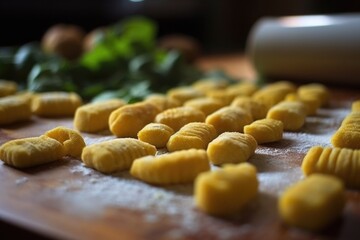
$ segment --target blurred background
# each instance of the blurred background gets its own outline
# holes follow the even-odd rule
[[[200,42],[205,53],[224,53],[244,50],[247,36],[254,22],[263,16],[271,16],[317,14],[348,12],[360,12],[360,1],[356,0],[305,0],[301,1],[255,0],[245,2],[236,0],[102,0],[0,0],[0,46],[6,46],[21,45],[28,42],[40,40],[45,31],[51,26],[57,23],[68,23],[80,25],[85,31],[89,31],[97,27],[109,25],[131,15],[142,15],[152,18],[158,23],[159,37],[167,34],[182,33],[192,36]]]

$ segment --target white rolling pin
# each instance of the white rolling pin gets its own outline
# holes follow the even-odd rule
[[[292,16],[274,18],[266,17],[259,20],[254,26],[250,33],[247,44],[247,53],[255,68],[259,74],[269,78],[306,81],[355,85],[360,86],[360,14],[352,14]]]

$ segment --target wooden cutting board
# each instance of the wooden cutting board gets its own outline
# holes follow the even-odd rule
[[[299,133],[286,132],[281,142],[258,146],[255,155],[248,161],[257,167],[260,184],[260,191],[256,198],[241,211],[228,218],[215,218],[198,211],[193,205],[193,184],[167,186],[163,187],[148,185],[135,179],[126,171],[110,175],[105,175],[85,167],[78,159],[67,158],[56,162],[25,170],[18,170],[0,163],[0,219],[51,238],[72,239],[217,239],[312,239],[320,237],[328,238],[351,239],[360,239],[360,195],[358,190],[346,190],[347,201],[345,209],[340,219],[321,233],[311,233],[288,227],[281,222],[277,212],[277,199],[285,188],[303,178],[300,166],[304,155],[310,147],[317,145],[330,146],[330,138],[337,129],[343,118],[349,113],[351,101],[360,98],[360,90],[332,90],[331,104],[326,108],[321,108],[316,116],[307,118],[306,123]],[[46,131],[59,125],[72,127],[72,119],[48,119],[33,117],[30,122],[0,128],[0,144],[12,139],[41,135]],[[109,132],[97,135],[83,134],[87,145],[114,138]]]

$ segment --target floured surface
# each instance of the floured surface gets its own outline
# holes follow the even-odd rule
[[[317,145],[330,146],[330,138],[337,129],[342,120],[350,112],[349,101],[340,101],[331,103],[330,108],[320,109],[316,117],[308,117],[305,125],[299,133],[285,132],[281,142],[258,146],[255,154],[249,161],[257,167],[260,184],[260,191],[257,197],[240,212],[230,218],[224,219],[211,217],[197,210],[193,203],[193,184],[162,187],[145,184],[135,179],[126,171],[110,175],[105,175],[86,167],[78,160],[71,158],[27,170],[16,170],[1,163],[0,168],[0,186],[2,190],[0,201],[0,217],[4,219],[50,236],[73,239],[165,239],[283,239],[287,238],[306,239],[322,236],[333,236],[346,239],[350,236],[360,236],[360,231],[357,226],[360,222],[360,197],[357,191],[347,191],[348,202],[342,218],[332,227],[321,233],[313,234],[294,229],[290,229],[282,224],[277,213],[277,198],[286,187],[302,178],[300,166],[304,155],[310,147]],[[34,118],[32,122],[0,130],[0,143],[16,138],[39,135],[52,128],[60,125],[72,127],[72,119],[51,120]],[[115,138],[105,131],[102,135],[83,134],[87,145]]]

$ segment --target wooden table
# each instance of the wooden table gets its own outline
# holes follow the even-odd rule
[[[329,107],[320,109],[317,116],[307,118],[306,124],[298,133],[286,132],[281,142],[258,146],[255,154],[249,161],[257,167],[260,189],[258,196],[241,211],[228,218],[217,218],[206,215],[195,208],[193,202],[193,184],[176,185],[164,187],[148,185],[132,178],[127,171],[108,176],[87,168],[77,159],[67,158],[56,162],[25,170],[18,170],[0,163],[0,220],[48,238],[65,239],[212,239],[310,239],[319,238],[360,239],[360,195],[358,190],[346,190],[347,203],[341,218],[322,232],[318,233],[311,233],[288,227],[281,222],[277,212],[277,199],[285,188],[303,178],[300,167],[304,155],[311,146],[317,145],[330,146],[330,138],[350,109],[350,103],[356,99],[360,99],[360,90],[338,89],[333,91]],[[34,117],[30,122],[0,128],[0,144],[12,139],[39,135],[52,128],[60,125],[72,128],[72,119],[46,119]],[[111,134],[106,132],[100,135],[83,134],[87,145],[114,138]],[[241,65],[240,69],[248,69],[238,75],[253,78],[255,74],[250,65]],[[220,62],[216,59],[198,63],[204,68],[211,68]],[[244,61],[244,59],[231,55],[227,60],[231,63]],[[236,65],[227,65],[236,73]],[[1,229],[2,236],[8,229]]]

